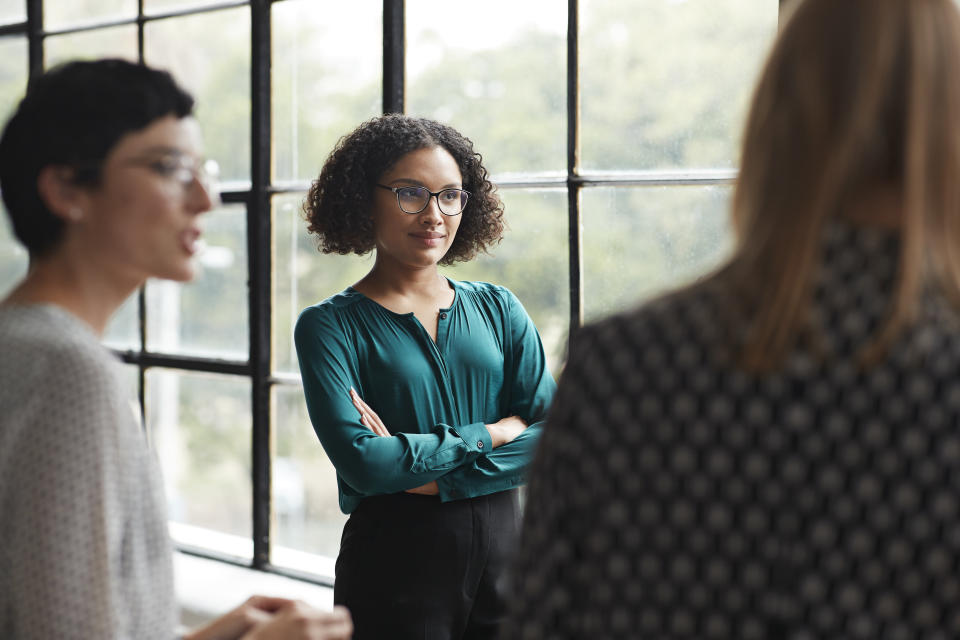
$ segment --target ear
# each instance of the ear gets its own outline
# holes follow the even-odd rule
[[[83,218],[83,189],[74,182],[74,170],[68,167],[59,165],[47,165],[40,170],[37,180],[37,188],[38,194],[42,201],[52,213],[67,222],[77,222]]]

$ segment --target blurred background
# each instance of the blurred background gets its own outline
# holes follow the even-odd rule
[[[570,328],[615,312],[703,275],[721,263],[731,246],[726,212],[737,165],[738,137],[753,83],[777,29],[778,0],[489,0],[471,3],[436,0],[262,0],[219,2],[196,0],[0,0],[0,109],[6,117],[22,95],[30,74],[71,58],[122,57],[170,70],[196,97],[208,155],[220,164],[224,205],[205,218],[207,248],[201,257],[201,274],[193,284],[150,282],[120,310],[108,331],[107,342],[126,361],[130,391],[164,467],[174,538],[182,549],[328,582],[345,517],[338,510],[335,474],[306,417],[291,331],[300,310],[341,290],[361,277],[372,264],[370,257],[321,256],[306,231],[300,208],[305,191],[338,138],[387,108],[451,123],[474,141],[504,198],[509,231],[499,247],[470,263],[446,269],[450,278],[494,281],[515,291],[541,332],[552,370],[559,375]],[[25,273],[28,258],[0,222],[0,297]],[[383,88],[400,84],[401,104]]]

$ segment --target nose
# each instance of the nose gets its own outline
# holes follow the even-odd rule
[[[194,213],[199,214],[209,211],[221,204],[219,190],[215,182],[211,180],[203,180],[195,176],[194,179],[187,188],[187,192],[188,204]]]
[[[421,223],[425,225],[435,226],[443,223],[443,215],[439,208],[438,196],[431,196],[426,207],[419,213]]]

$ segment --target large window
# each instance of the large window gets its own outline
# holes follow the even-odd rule
[[[553,370],[559,374],[569,330],[701,276],[724,260],[730,244],[726,212],[737,164],[738,138],[753,81],[777,29],[778,0],[572,0],[561,2],[403,0],[0,0],[0,109],[6,116],[32,73],[73,57],[121,56],[171,70],[196,96],[208,154],[221,165],[225,203],[205,218],[207,248],[200,258],[200,276],[188,286],[151,281],[118,311],[105,338],[128,365],[131,391],[139,395],[148,435],[164,467],[173,537],[182,550],[325,582],[330,580],[344,516],[339,513],[334,472],[307,419],[292,341],[292,327],[301,309],[343,289],[370,269],[370,257],[320,256],[305,229],[300,207],[305,192],[336,140],[363,120],[385,111],[401,111],[447,121],[472,138],[500,188],[510,230],[492,254],[447,270],[451,278],[495,281],[515,291],[540,328]],[[12,239],[6,219],[0,226],[0,295],[4,295],[27,268],[27,256]]]

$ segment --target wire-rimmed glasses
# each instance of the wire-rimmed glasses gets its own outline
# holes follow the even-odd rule
[[[437,192],[432,192],[424,186],[413,186],[391,187],[386,185],[379,184],[375,186],[392,191],[396,195],[399,208],[407,214],[417,214],[423,211],[428,205],[431,197],[436,198],[440,212],[447,216],[456,216],[462,212],[470,196],[468,191],[456,188],[443,189]]]
[[[195,180],[211,195],[218,195],[219,165],[212,159],[202,160],[186,154],[177,154],[163,154],[150,157],[133,158],[126,161],[126,165],[145,167],[160,176],[175,182],[186,191],[192,185]]]

